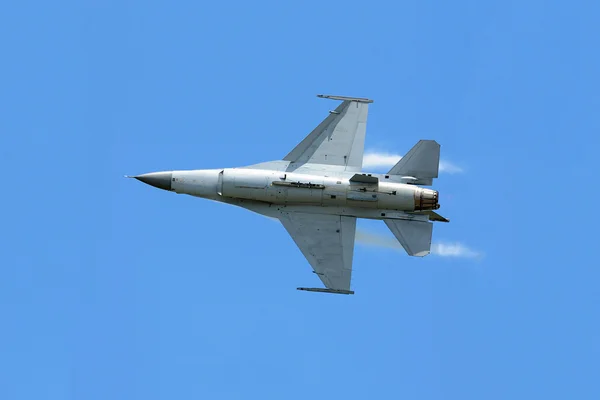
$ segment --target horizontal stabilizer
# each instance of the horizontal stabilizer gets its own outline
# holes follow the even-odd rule
[[[429,216],[429,220],[431,221],[444,222],[448,223],[450,220],[433,211],[426,211],[422,213],[425,214]]]
[[[351,183],[352,182],[357,182],[371,184],[377,184],[379,181],[379,179],[370,175],[364,174],[356,174],[350,178]]]
[[[414,177],[418,180],[409,183],[421,185],[431,185],[433,179],[438,177],[440,150],[440,146],[435,140],[421,140],[387,173],[390,175],[397,175]]]
[[[427,215],[430,221],[442,222],[446,222],[446,223],[450,222],[450,220],[433,211],[421,211],[417,212],[413,212],[409,214],[418,215]]]
[[[421,257],[428,255],[430,252],[432,233],[433,224],[429,222],[385,219],[384,221],[389,228],[409,255]]]
[[[348,295],[350,294],[354,294],[354,291],[348,290],[333,289],[315,288],[308,288],[300,287],[296,289],[298,290],[305,291],[317,292],[326,293],[340,294],[344,294]]]

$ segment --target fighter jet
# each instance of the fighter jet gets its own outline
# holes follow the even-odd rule
[[[363,156],[368,110],[371,99],[326,95],[317,97],[342,101],[318,126],[281,160],[265,162],[244,167],[201,170],[178,170],[149,173],[131,177],[157,188],[239,206],[260,214],[280,220],[326,288],[296,288],[300,290],[341,294],[355,294],[351,289],[351,279],[357,218],[381,220],[385,223],[409,255],[421,257],[430,253],[433,221],[450,222],[434,211],[440,207],[438,192],[421,186],[431,186],[438,174],[440,146],[435,140],[421,140],[386,174],[368,173],[362,172]]]

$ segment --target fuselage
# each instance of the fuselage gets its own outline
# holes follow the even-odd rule
[[[357,181],[354,173],[341,172],[328,174],[287,172],[262,169],[228,168],[222,169],[179,171],[172,171],[171,191],[233,204],[238,200],[287,207],[330,207],[334,209],[347,209],[384,210],[408,212],[438,209],[438,192],[402,182],[394,182],[386,175],[361,173],[364,181]],[[367,215],[379,215],[368,211]]]
[[[439,207],[437,191],[426,188],[438,177],[440,146],[435,140],[421,140],[385,174],[366,173],[362,172],[368,110],[371,99],[345,96],[318,95],[319,97],[342,101],[309,134],[281,159],[237,168],[153,172],[131,177],[156,188],[237,206],[279,220],[304,255],[325,288],[297,288],[306,291],[345,294],[353,294],[350,284],[358,218],[382,220],[410,256],[422,257],[430,253],[433,227],[433,221],[450,222],[435,212]]]

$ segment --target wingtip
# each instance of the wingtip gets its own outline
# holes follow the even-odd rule
[[[304,291],[314,292],[329,293],[336,294],[353,295],[355,292],[351,290],[336,289],[324,288],[314,288],[298,287],[297,290]]]
[[[334,100],[351,101],[359,102],[364,103],[373,103],[372,99],[356,97],[342,96],[335,95],[317,94],[317,97],[322,98]]]

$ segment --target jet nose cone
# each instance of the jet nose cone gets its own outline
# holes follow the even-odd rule
[[[149,173],[137,176],[134,176],[134,178],[142,182],[154,187],[165,190],[172,191],[172,172],[156,172],[154,173]]]

